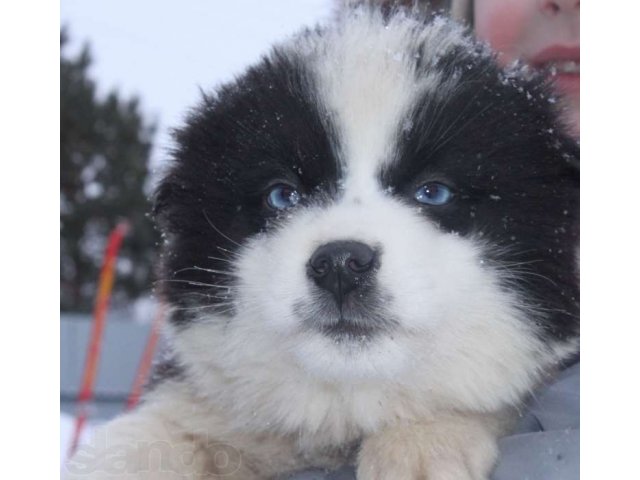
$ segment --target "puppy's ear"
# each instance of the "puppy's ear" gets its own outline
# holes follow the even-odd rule
[[[171,230],[171,223],[172,213],[175,207],[179,189],[175,177],[174,173],[169,173],[159,184],[156,188],[152,198],[153,205],[152,208],[152,215],[156,224],[162,232],[167,232]]]

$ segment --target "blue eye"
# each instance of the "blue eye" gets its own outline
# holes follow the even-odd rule
[[[439,206],[448,203],[451,199],[453,195],[451,189],[442,183],[434,182],[430,182],[419,187],[414,196],[417,201],[423,204]]]
[[[272,187],[267,194],[266,201],[269,207],[275,210],[284,210],[294,206],[300,201],[300,195],[294,187],[283,184],[279,184]]]

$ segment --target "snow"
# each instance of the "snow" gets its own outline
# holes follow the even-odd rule
[[[62,466],[66,459],[71,445],[75,424],[75,418],[68,414],[61,412],[60,417],[60,465]],[[96,424],[88,422],[85,426],[81,435],[80,443],[84,444],[88,443]]]

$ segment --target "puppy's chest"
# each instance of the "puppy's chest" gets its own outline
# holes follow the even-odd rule
[[[244,431],[265,432],[279,432],[297,438],[304,451],[316,451],[321,454],[324,448],[332,455],[329,451],[337,446],[341,449],[348,449],[363,438],[387,426],[402,422],[425,418],[429,416],[429,402],[424,399],[419,400],[412,390],[386,387],[378,385],[338,386],[309,382],[296,382],[288,385],[281,385],[276,389],[257,391],[243,402],[227,403],[234,410],[233,415],[237,422],[237,426]],[[333,452],[342,455],[345,452]]]

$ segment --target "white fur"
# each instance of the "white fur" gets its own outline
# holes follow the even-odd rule
[[[319,49],[314,45],[316,38],[309,38],[313,66],[322,104],[333,118],[341,137],[341,157],[348,173],[348,181],[353,182],[369,179],[380,165],[394,160],[395,136],[400,125],[409,119],[411,109],[419,95],[438,90],[438,94],[445,95],[457,84],[455,79],[443,79],[438,71],[433,70],[426,74],[416,71],[416,55],[422,55],[423,64],[432,63],[455,47],[470,44],[461,34],[461,29],[454,24],[437,20],[427,30],[421,22],[409,17],[395,16],[380,30],[380,19],[365,10],[348,17],[321,39],[325,48]]]
[[[235,272],[242,280],[238,289],[237,316],[230,322],[206,317],[176,336],[176,349],[195,374],[202,377],[202,390],[235,411],[238,418],[253,418],[252,429],[276,418],[285,432],[303,431],[317,436],[319,429],[327,429],[331,442],[339,442],[343,431],[369,432],[398,418],[427,417],[440,408],[455,408],[489,411],[517,401],[533,385],[546,349],[526,326],[516,299],[500,291],[495,273],[480,264],[480,246],[468,240],[441,232],[413,211],[380,193],[370,197],[361,196],[358,204],[345,200],[328,209],[313,208],[292,218],[277,234],[257,238],[247,246]],[[339,239],[353,239],[382,246],[381,268],[378,275],[382,288],[392,296],[387,307],[400,322],[398,331],[366,343],[336,343],[319,333],[313,334],[301,328],[301,321],[294,312],[294,304],[309,297],[311,285],[305,274],[305,263],[318,245]]]

